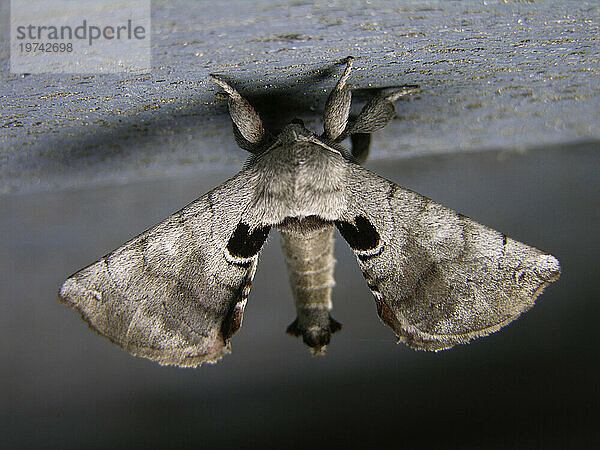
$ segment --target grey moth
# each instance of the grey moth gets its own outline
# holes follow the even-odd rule
[[[279,231],[297,313],[287,332],[300,337],[315,354],[323,351],[341,325],[330,316],[334,266],[333,244],[336,227],[352,249],[374,298],[379,318],[393,330],[398,339],[415,349],[439,351],[495,332],[533,306],[536,297],[561,274],[558,259],[512,239],[359,166],[360,144],[349,152],[339,144],[345,138],[373,132],[385,126],[394,116],[394,102],[405,90],[371,99],[354,120],[349,120],[351,94],[346,84],[352,68],[352,57],[345,59],[345,70],[327,99],[323,116],[324,131],[320,136],[307,129],[300,120],[294,120],[275,136],[264,129],[260,117],[246,99],[220,77],[212,76],[213,81],[224,89],[234,127],[234,136],[239,146],[253,154],[246,165],[237,175],[66,280],[59,291],[59,300],[76,310],[91,328],[134,355],[148,358],[163,364],[194,367],[204,362],[214,362],[230,351],[230,338],[239,329],[262,247],[272,227]]]

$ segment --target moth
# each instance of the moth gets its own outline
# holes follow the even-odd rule
[[[253,154],[237,175],[66,280],[59,291],[59,300],[76,310],[91,328],[134,355],[151,359],[163,365],[196,366],[205,362],[215,362],[230,351],[230,339],[240,327],[258,261],[260,251],[272,228],[279,231],[298,316],[286,331],[300,337],[315,354],[323,351],[341,325],[331,317],[334,276],[334,231],[336,227],[353,251],[374,298],[379,318],[392,329],[399,340],[418,350],[443,350],[499,330],[533,306],[536,297],[561,274],[558,259],[486,227],[423,196],[366,170],[355,161],[361,152],[359,144],[349,152],[339,144],[348,136],[369,134],[385,126],[395,115],[393,102],[407,91],[375,96],[362,109],[355,120],[350,120],[351,93],[347,85],[353,62],[351,56],[345,60],[345,69],[326,101],[323,118],[324,132],[318,136],[296,119],[274,136],[264,129],[257,111],[229,84],[214,74],[211,79],[225,91],[237,145]]]

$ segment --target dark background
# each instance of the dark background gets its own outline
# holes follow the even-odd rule
[[[233,353],[216,364],[192,369],[170,368],[132,357],[90,331],[77,315],[55,301],[55,291],[68,274],[97,258],[213,186],[218,181],[192,178],[68,192],[5,196],[0,203],[2,263],[2,344],[4,353],[2,438],[6,448],[203,446],[207,447],[272,446],[296,448],[359,444],[455,447],[536,447],[581,448],[598,442],[597,336],[599,267],[594,261],[599,249],[597,237],[600,161],[598,144],[590,143],[525,152],[492,152],[431,157],[368,165],[372,169],[525,242],[553,253],[562,262],[563,276],[540,297],[535,308],[497,334],[445,352],[424,354],[394,343],[394,335],[377,318],[372,297],[349,249],[338,238],[334,316],[345,325],[334,337],[325,356],[313,358],[299,340],[283,334],[295,313],[276,233],[265,248],[240,332],[232,339]]]
[[[583,3],[423,2],[397,7],[394,2],[305,4],[267,1],[252,7],[199,9],[184,1],[154,3],[153,72],[146,76],[20,76],[9,74],[6,54],[0,74],[0,125],[21,121],[21,127],[0,127],[0,320],[0,448],[270,448],[394,447],[481,448],[594,448],[600,445],[597,338],[599,283],[600,127],[597,5]],[[64,279],[239,171],[246,154],[236,148],[223,104],[214,100],[215,88],[205,81],[209,72],[225,73],[260,109],[269,124],[296,114],[318,131],[320,111],[338,70],[333,63],[349,53],[357,57],[352,81],[361,102],[374,87],[419,83],[423,93],[397,103],[398,119],[375,136],[368,168],[521,241],[555,255],[562,263],[562,275],[519,320],[492,336],[438,354],[413,351],[396,343],[392,332],[377,319],[374,302],[351,252],[338,235],[333,316],[343,324],[323,357],[312,357],[300,341],[283,332],[296,315],[276,232],[263,251],[241,330],[232,338],[232,353],[216,364],[188,370],[162,366],[131,356],[89,330],[76,313],[56,302],[56,292]],[[55,92],[72,92],[68,97],[52,96]]]

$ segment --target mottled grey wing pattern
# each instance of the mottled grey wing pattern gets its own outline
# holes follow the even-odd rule
[[[380,318],[393,329],[399,340],[416,349],[438,351],[492,333],[516,319],[519,315],[533,306],[535,299],[547,285],[560,276],[560,266],[556,258],[505,236],[468,218],[362,168],[351,164],[348,179],[348,209],[337,225],[341,233],[354,250],[360,267],[375,298]]]
[[[258,255],[244,259],[232,258],[227,251],[228,241],[254,198],[257,177],[245,169],[233,178],[198,199],[170,217],[66,280],[59,293],[59,299],[79,312],[92,328],[134,355],[148,358],[163,364],[195,366],[203,362],[213,362],[229,352],[229,338],[240,326],[244,307],[256,267]]]

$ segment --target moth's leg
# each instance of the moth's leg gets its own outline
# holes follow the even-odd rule
[[[367,159],[370,151],[371,135],[370,133],[356,133],[350,135],[351,143],[351,154],[354,160],[355,161],[360,164],[364,163]]]
[[[363,107],[356,120],[349,126],[344,135],[350,135],[360,133],[372,133],[386,126],[393,118],[395,114],[395,110],[393,102],[402,96],[419,91],[417,86],[408,86],[387,96],[377,96],[372,99]]]
[[[304,342],[311,350],[315,354],[321,353],[330,341],[331,334],[341,329],[341,325],[331,317],[330,312],[332,307],[331,292],[334,282],[333,276],[335,260],[333,255],[334,229],[333,225],[329,224],[314,229],[280,230],[282,248],[285,258],[296,306],[297,318],[287,329],[287,333],[296,336],[302,336]]]
[[[370,148],[371,137],[371,133],[376,131],[386,126],[393,118],[395,114],[395,109],[393,103],[400,97],[419,90],[418,86],[408,86],[385,97],[378,96],[369,101],[362,109],[359,115],[336,140],[340,141],[349,135],[351,140],[351,153],[355,161],[359,163],[364,163],[368,156]]]
[[[340,136],[346,128],[350,111],[351,101],[351,93],[346,84],[348,78],[352,67],[353,57],[350,56],[346,58],[346,66],[345,70],[327,99],[323,115],[324,127],[324,137],[334,140]]]
[[[265,138],[265,131],[263,127],[262,122],[258,114],[246,99],[245,99],[230,85],[215,75],[210,75],[211,79],[217,84],[224,89],[228,97],[228,104],[230,115],[234,124],[234,136],[239,147],[251,152],[256,152]]]

